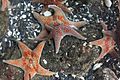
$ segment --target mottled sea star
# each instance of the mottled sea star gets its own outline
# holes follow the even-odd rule
[[[52,76],[54,73],[55,75],[55,73],[43,68],[39,63],[42,51],[44,47],[45,43],[45,41],[42,42],[38,44],[38,45],[33,51],[29,48],[23,43],[22,42],[18,42],[18,44],[22,54],[22,57],[18,59],[12,60],[4,60],[2,61],[8,64],[22,68],[24,71],[24,80],[28,80],[32,79],[34,75],[38,73],[39,74],[45,76]]]
[[[84,37],[75,30],[77,28],[75,27],[80,27],[86,24],[86,22],[84,21],[74,22],[67,19],[64,13],[61,9],[61,8],[58,7],[54,5],[50,5],[49,8],[51,8],[55,10],[55,12],[53,16],[48,16],[48,17],[38,14],[40,13],[34,12],[33,13],[34,17],[42,24],[45,26],[43,30],[41,32],[36,39],[39,40],[45,40],[47,36],[47,40],[49,37],[49,39],[53,38],[55,42],[55,46],[56,52],[57,53],[59,52],[60,44],[60,43],[64,36],[69,35],[71,35],[83,40],[86,40],[86,38]]]

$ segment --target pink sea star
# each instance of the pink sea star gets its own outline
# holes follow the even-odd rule
[[[90,42],[90,44],[100,46],[102,49],[102,51],[98,58],[95,60],[95,62],[100,60],[107,54],[113,50],[115,46],[115,42],[113,36],[112,32],[113,33],[112,31],[108,31],[107,28],[107,27],[104,22],[101,22],[103,29],[104,37],[101,39],[94,41]]]
[[[66,17],[64,13],[61,9],[61,8],[58,7],[54,5],[50,5],[49,8],[51,8],[55,10],[55,14],[53,16],[49,16],[47,17],[39,14],[35,12],[33,14],[36,19],[45,26],[43,30],[38,36],[36,39],[40,40],[44,40],[47,36],[47,39],[49,36],[49,39],[53,38],[55,42],[56,53],[58,53],[60,45],[60,43],[64,36],[69,35],[71,35],[83,40],[86,40],[86,38],[84,37],[75,30],[77,28],[75,27],[80,27],[86,24],[86,22],[84,21],[75,22],[69,21]]]

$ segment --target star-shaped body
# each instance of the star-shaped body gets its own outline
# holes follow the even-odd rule
[[[108,31],[107,28],[107,27],[104,22],[101,22],[102,26],[103,26],[103,30],[104,36],[103,38],[95,41],[90,42],[90,44],[100,46],[102,49],[101,54],[99,56],[95,61],[95,62],[101,60],[103,57],[104,59],[104,56],[113,50],[115,46],[115,42],[113,36],[112,31]]]
[[[18,44],[22,54],[22,57],[18,59],[14,60],[6,60],[2,61],[8,64],[12,64],[11,65],[19,67],[23,69],[24,71],[24,80],[28,80],[32,79],[33,76],[38,73],[39,74],[45,76],[50,76],[54,74],[54,72],[49,71],[43,68],[39,63],[41,55],[41,53],[43,49],[45,42],[45,41],[42,42],[38,44],[38,45],[33,51],[26,46],[26,45],[21,42],[18,42]]]
[[[44,6],[44,10],[48,9],[48,5],[55,5],[61,8],[64,12],[71,13],[71,11],[63,4],[63,0],[32,0],[33,3],[39,3],[37,2],[42,3],[46,6]]]
[[[50,6],[49,7],[55,10],[55,14],[52,16],[46,17],[35,12],[33,14],[36,19],[42,24],[45,26],[43,30],[41,32],[36,39],[39,40],[45,40],[46,38],[49,39],[53,38],[55,42],[56,53],[58,53],[60,45],[60,43],[64,36],[69,35],[71,35],[80,39],[85,40],[87,39],[84,37],[75,30],[77,25],[77,27],[80,27],[86,24],[87,23],[83,21],[77,22],[73,22],[68,20],[65,16],[65,15],[62,10],[58,7],[54,5],[52,5]]]

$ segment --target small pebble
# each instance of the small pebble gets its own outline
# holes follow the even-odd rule
[[[44,64],[47,64],[47,62],[44,58],[43,60]]]
[[[52,15],[53,14],[49,11],[46,11],[43,13],[45,17],[46,15],[47,17]]]
[[[104,64],[102,63],[97,63],[93,66],[93,70],[95,70],[99,68]]]
[[[112,4],[111,0],[103,0],[105,1],[105,5],[109,8],[110,8]]]

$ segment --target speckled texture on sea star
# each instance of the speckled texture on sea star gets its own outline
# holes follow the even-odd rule
[[[18,44],[22,54],[22,57],[18,59],[14,60],[6,60],[2,61],[8,64],[12,64],[11,65],[19,67],[23,69],[24,71],[24,80],[28,80],[32,79],[33,76],[38,73],[39,74],[45,76],[51,76],[55,73],[43,68],[39,63],[42,51],[44,47],[45,43],[45,41],[42,42],[38,44],[38,45],[33,51],[29,48],[23,43],[22,42],[18,42]]]
[[[84,37],[75,30],[77,28],[75,27],[80,27],[86,24],[86,23],[85,21],[73,22],[68,20],[62,10],[58,7],[54,5],[50,5],[49,8],[51,8],[55,10],[55,14],[52,16],[47,16],[49,17],[43,16],[35,12],[33,12],[34,17],[42,24],[45,26],[43,30],[38,36],[36,39],[41,40],[43,40],[49,37],[49,39],[53,38],[55,42],[56,53],[60,52],[59,51],[60,45],[60,43],[64,36],[69,35],[71,35],[80,39],[85,40],[87,39]]]
[[[46,10],[48,7],[48,5],[55,5],[59,7],[65,12],[71,13],[71,12],[63,3],[62,4],[63,0],[32,0],[33,3],[39,3],[37,2],[42,3],[45,5],[44,9]]]
[[[97,59],[96,58],[95,62],[101,60],[103,57],[104,59],[104,56],[113,50],[115,46],[115,41],[114,40],[112,31],[108,31],[107,29],[107,25],[103,22],[101,20],[101,24],[103,28],[104,37],[101,39],[94,41],[90,42],[90,44],[100,46],[102,49],[101,53]]]

